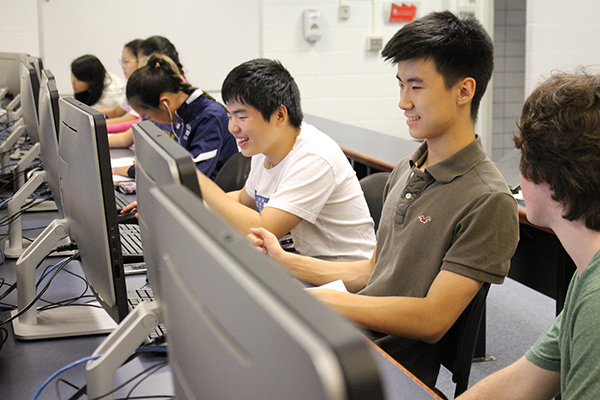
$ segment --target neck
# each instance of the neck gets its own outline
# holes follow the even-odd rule
[[[600,249],[600,232],[595,231],[588,229],[582,221],[570,221],[562,218],[552,228],[567,252],[573,260],[577,268],[579,277],[588,265],[592,258]]]
[[[456,153],[473,142],[476,138],[473,124],[472,122],[461,127],[447,131],[445,134],[427,139],[427,158],[422,166],[423,171],[427,166],[428,167],[442,161]]]
[[[277,133],[281,138],[273,148],[264,152],[267,162],[266,168],[269,169],[279,164],[287,155],[292,149],[301,130],[290,125],[286,124],[285,126],[280,127]]]

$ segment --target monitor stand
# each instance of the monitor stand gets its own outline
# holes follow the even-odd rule
[[[22,238],[22,225],[21,216],[15,217],[21,210],[23,205],[38,187],[45,182],[45,171],[36,171],[30,179],[19,189],[8,203],[7,208],[7,220],[9,221],[8,232],[9,236],[5,243],[4,253],[7,258],[19,258],[30,244],[30,242]],[[68,236],[57,243],[58,246],[68,245],[71,243]],[[72,251],[68,252],[62,252],[54,253],[53,256],[64,256],[73,255]]]
[[[2,168],[6,168],[12,164],[10,157],[12,149],[20,137],[24,135],[26,131],[26,128],[22,119],[20,119],[11,130],[11,132],[4,142],[0,146],[1,161],[0,165]]]
[[[59,219],[51,222],[47,227],[24,252],[17,262],[18,309],[12,312],[13,316],[30,306],[30,308],[13,321],[13,328],[15,336],[19,339],[28,340],[109,333],[117,326],[114,320],[101,308],[90,306],[77,306],[59,307],[38,312],[34,300],[36,296],[36,268],[64,236],[68,235],[68,223],[66,219]]]
[[[100,357],[88,362],[86,368],[87,394],[88,398],[100,398],[108,400],[113,400],[114,383],[114,376],[117,370],[142,343],[157,325],[161,319],[160,307],[157,301],[140,303],[118,326],[103,342],[95,351],[91,357],[98,356]]]

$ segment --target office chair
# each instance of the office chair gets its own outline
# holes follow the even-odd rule
[[[480,290],[452,327],[441,340],[441,363],[445,367],[452,373],[452,381],[456,384],[454,398],[463,393],[467,389],[469,381],[469,377],[479,330],[481,319],[485,308],[486,298],[490,287],[490,283],[484,283]]]
[[[366,176],[360,180],[360,184],[365,196],[370,213],[374,221],[374,229],[377,231],[381,215],[383,203],[383,193],[384,187],[390,174],[389,172],[379,172]]]
[[[223,166],[216,176],[215,181],[220,188],[226,192],[234,191],[242,189],[246,181],[250,171],[251,157],[244,157],[241,152],[239,152],[232,156]]]

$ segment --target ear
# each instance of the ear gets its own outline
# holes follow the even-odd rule
[[[275,121],[277,127],[279,127],[286,123],[287,120],[288,122],[288,112],[287,107],[283,106],[285,105],[280,105],[277,109],[273,114],[271,119]]]
[[[457,101],[459,105],[463,105],[467,104],[471,102],[475,92],[476,86],[476,82],[474,78],[468,77],[458,83],[458,92]]]
[[[165,106],[164,102],[166,102],[166,104],[170,111],[171,107],[172,99],[165,93],[163,93],[159,98],[159,109],[163,110],[161,111],[169,112],[167,111],[168,110],[161,108]]]

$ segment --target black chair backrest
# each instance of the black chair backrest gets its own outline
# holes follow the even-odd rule
[[[232,156],[223,166],[216,176],[215,181],[220,188],[226,192],[236,191],[242,189],[249,175],[251,162],[251,157],[244,157],[241,152],[239,152]]]
[[[383,194],[384,188],[390,174],[389,172],[379,172],[366,176],[360,180],[361,187],[364,193],[371,216],[373,218],[375,231],[377,231],[379,225],[383,203]]]
[[[456,384],[455,391],[455,398],[463,393],[468,387],[470,372],[478,336],[480,324],[485,307],[486,299],[490,287],[490,283],[484,283],[480,290],[452,327],[441,340],[441,362],[452,374],[452,380]]]

